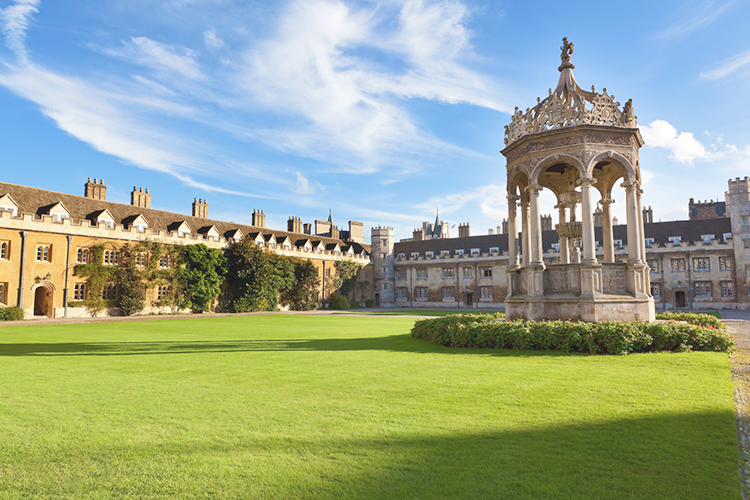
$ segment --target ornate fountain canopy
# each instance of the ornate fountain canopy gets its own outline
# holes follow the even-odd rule
[[[554,91],[550,88],[548,97],[543,100],[537,99],[537,105],[523,112],[516,107],[510,124],[505,127],[505,147],[509,146],[522,137],[533,133],[584,124],[604,125],[616,127],[635,128],[637,124],[632,105],[632,99],[628,100],[620,111],[620,103],[615,101],[614,95],[608,95],[606,87],[600,95],[592,85],[591,92],[583,90],[577,83],[573,74],[574,65],[570,61],[575,47],[565,36],[561,50],[560,79]]]

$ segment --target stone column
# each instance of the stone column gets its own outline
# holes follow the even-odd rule
[[[529,194],[530,202],[531,232],[530,230],[531,266],[539,266],[543,265],[543,248],[542,241],[541,218],[539,202],[539,193],[543,187],[537,185],[526,187],[526,189]]]
[[[641,245],[639,241],[640,232],[638,227],[640,219],[638,216],[637,199],[637,193],[638,185],[637,181],[626,181],[620,185],[626,189],[627,217],[628,253],[628,264],[635,264],[641,262],[640,249]]]
[[[522,266],[527,267],[530,263],[530,249],[531,245],[530,230],[529,203],[528,201],[521,201],[520,204],[521,208],[522,226]]]
[[[589,178],[580,178],[582,201],[582,225],[583,255],[582,264],[591,265],[597,263],[595,252],[595,239],[591,191],[592,186],[597,180]]]
[[[639,252],[641,261],[645,266],[647,262],[645,242],[645,227],[643,218],[643,214],[641,198],[643,192],[640,188],[640,182],[637,190],[636,188],[636,201],[637,199],[636,207],[638,216],[639,244]],[[643,280],[644,278],[644,291],[649,297],[651,292],[650,287],[650,273],[647,267],[644,267]]]
[[[560,255],[560,264],[566,264],[570,263],[569,246],[567,237],[560,235],[559,239]],[[563,224],[567,222],[567,218],[566,207],[563,203],[559,203],[556,207],[559,213],[559,223]]]
[[[604,250],[603,262],[611,263],[615,263],[612,219],[610,205],[616,201],[610,198],[603,198],[600,202],[602,207],[603,223],[602,234],[603,232],[603,252]]]
[[[519,265],[517,218],[517,202],[520,198],[516,195],[510,195],[507,197],[508,201],[508,236],[509,258],[509,266],[516,269]]]

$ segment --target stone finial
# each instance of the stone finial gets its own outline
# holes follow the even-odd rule
[[[558,70],[562,72],[565,69],[569,68],[574,70],[575,66],[571,62],[571,56],[574,51],[574,43],[569,43],[567,37],[562,37],[563,44],[560,48],[562,52],[560,58],[561,56],[562,63]]]

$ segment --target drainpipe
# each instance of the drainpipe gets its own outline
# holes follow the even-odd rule
[[[321,295],[322,299],[322,303],[324,306],[325,300],[325,291],[326,271],[326,262],[324,259],[322,262],[323,266],[322,271],[322,291]]]
[[[661,292],[662,296],[662,306],[664,311],[666,311],[666,292],[665,288],[664,267],[664,254],[659,254],[660,262],[661,280],[662,288]]]
[[[458,262],[456,265],[456,291],[457,305],[459,309],[461,307],[461,303],[460,296],[461,298],[460,276],[460,265]]]
[[[66,235],[67,243],[66,261],[65,278],[65,285],[63,293],[64,307],[64,317],[67,318],[68,316],[68,308],[69,286],[69,278],[70,256],[70,252],[72,239],[72,235]]]
[[[21,242],[20,263],[19,281],[18,296],[18,307],[22,309],[23,307],[23,301],[24,279],[24,261],[25,253],[26,239],[28,235],[28,231],[24,231],[20,232],[22,240]]]
[[[692,312],[693,308],[693,283],[690,279],[690,252],[685,252],[685,256],[687,257],[687,262],[685,265],[687,266],[688,274],[688,296],[690,299],[690,309]]]
[[[478,306],[480,298],[478,287],[478,263],[479,262],[475,261],[474,266],[474,278],[475,300],[475,308],[478,309]]]

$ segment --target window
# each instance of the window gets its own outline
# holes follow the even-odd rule
[[[165,299],[169,297],[171,293],[171,287],[166,285],[162,285],[157,287],[157,300],[161,300]]]
[[[51,262],[51,245],[38,245],[37,248],[37,253],[36,260],[40,262]]]
[[[172,268],[171,267],[171,256],[167,255],[162,255],[159,260],[159,268],[164,269]]]
[[[406,254],[404,253],[398,253],[397,256],[398,259],[404,259],[406,258]]]
[[[102,300],[115,300],[117,297],[117,285],[113,283],[108,283],[103,287],[102,294]]]
[[[364,280],[367,281],[369,280],[369,273],[370,272],[366,271],[364,273]]]
[[[405,287],[398,287],[396,288],[397,296],[397,300],[399,300],[404,301],[408,299],[408,289]]]
[[[119,261],[120,255],[118,251],[108,250],[104,252],[103,261],[104,265],[119,265]]]
[[[381,253],[381,259],[386,259],[387,257],[387,253]]]
[[[659,261],[657,260],[648,260],[647,263],[650,269],[650,272],[659,272]]]
[[[684,272],[685,270],[685,260],[683,259],[671,259],[671,262],[672,272]]]
[[[478,248],[472,248],[470,251],[471,256],[479,256],[480,254],[480,249]]]
[[[484,278],[492,277],[492,268],[490,267],[482,267],[484,268],[480,268],[479,277]]]
[[[420,257],[420,253],[419,252],[415,252],[411,253],[411,259],[416,259]]]
[[[383,247],[387,247],[388,245],[388,241],[387,239],[383,239],[381,240],[381,244]]]
[[[135,262],[136,266],[140,267],[144,267],[146,264],[146,253],[144,252],[140,252],[135,255]]]
[[[500,253],[499,247],[490,247],[489,252],[491,253],[489,254],[495,255]]]
[[[442,258],[444,256],[448,256],[450,255],[450,251],[448,250],[442,250],[440,254]]]
[[[654,238],[645,238],[645,246],[647,247],[651,247],[655,241]]]
[[[695,298],[711,298],[711,282],[696,282],[694,286],[695,292]]]
[[[429,251],[425,252],[425,257],[435,258],[434,257],[434,251]]]
[[[387,291],[389,288],[388,284],[389,283],[385,282],[383,283],[382,284],[382,290]]]
[[[89,262],[89,250],[86,248],[78,248],[77,251],[76,258],[76,262],[84,264]]]
[[[614,247],[618,248],[619,249],[623,249],[623,240],[621,239],[616,239],[618,240],[614,240],[613,243]]]
[[[455,288],[453,287],[445,287],[442,289],[443,293],[443,300],[455,300]]]
[[[743,241],[743,247],[746,248],[750,248],[750,240],[746,240],[748,239],[744,240]]]
[[[661,296],[661,288],[660,284],[653,284],[651,287],[651,295],[656,299],[660,298]]]
[[[421,269],[417,269],[416,272],[416,279],[421,280],[426,280],[428,277],[428,271],[425,267]]]
[[[74,286],[74,291],[73,298],[75,301],[79,301],[86,300],[88,296],[86,283],[81,282],[77,282]]]
[[[680,246],[681,238],[681,236],[671,236],[667,239],[671,242],[672,242],[673,246]]]
[[[703,244],[711,244],[711,242],[715,237],[715,235],[713,234],[705,234],[700,236],[703,242]]]
[[[493,288],[490,286],[481,286],[483,287],[479,287],[479,293],[481,302],[482,301],[491,301],[493,297]]]
[[[401,280],[406,280],[407,278],[407,270],[405,269],[398,269],[396,272],[396,279]]]
[[[730,257],[719,257],[719,266],[720,270],[732,270],[732,261]]]
[[[414,292],[416,300],[425,301],[428,299],[428,288],[426,287],[415,287]]]
[[[8,260],[10,252],[9,251],[9,242],[5,241],[1,242],[0,243],[0,260]]]
[[[466,279],[471,279],[472,277],[472,268],[470,267],[464,267],[463,270],[463,278]]]
[[[443,279],[454,279],[455,277],[455,269],[451,267],[452,268],[443,268]]]
[[[465,252],[463,249],[459,249],[455,251],[455,252],[457,256],[463,256]]]
[[[0,283],[0,304],[7,305],[8,297],[8,283]]]
[[[694,270],[697,271],[710,271],[710,262],[708,257],[693,258]]]
[[[383,275],[387,274],[388,270],[388,267],[386,266],[381,266],[381,270]]]
[[[747,216],[743,216],[741,217],[742,223],[742,225],[748,225],[748,218]]]
[[[734,283],[732,282],[722,282],[721,285],[721,289],[722,297],[734,297]]]

